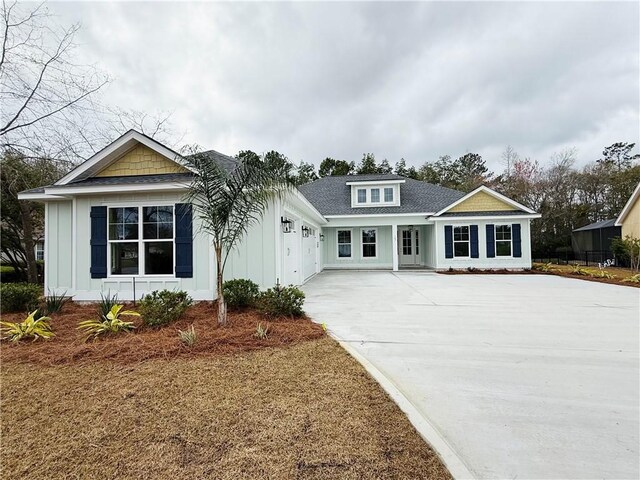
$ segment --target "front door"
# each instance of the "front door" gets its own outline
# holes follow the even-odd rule
[[[398,237],[399,247],[399,261],[400,265],[421,265],[420,256],[420,240],[419,229],[413,228],[400,228],[400,233]]]

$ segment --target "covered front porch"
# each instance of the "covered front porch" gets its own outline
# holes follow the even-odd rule
[[[354,219],[350,222],[342,221],[343,225],[335,226],[330,224],[338,223],[332,219],[329,225],[323,227],[321,241],[322,262],[324,269],[376,269],[397,271],[403,269],[434,269],[436,264],[435,226],[424,218],[414,218],[404,220],[395,218],[384,224],[380,221],[373,225],[355,221],[365,219]],[[413,220],[410,224],[407,220]]]

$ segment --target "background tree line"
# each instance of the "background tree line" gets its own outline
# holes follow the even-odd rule
[[[448,155],[440,156],[436,161],[427,161],[418,167],[408,166],[403,158],[392,167],[387,159],[377,162],[374,153],[365,153],[359,163],[329,158],[322,160],[317,171],[313,164],[302,162],[297,166],[279,152],[268,152],[267,157],[280,166],[285,165],[286,173],[299,185],[330,175],[375,174],[395,174],[465,192],[469,192],[481,185],[485,185],[529,207],[542,214],[542,218],[532,221],[532,249],[535,257],[552,256],[571,247],[571,230],[590,223],[617,217],[640,180],[640,154],[634,154],[635,143],[617,142],[603,149],[600,158],[592,160],[582,167],[576,167],[577,157],[575,149],[567,149],[553,155],[548,164],[542,166],[537,160],[520,156],[511,146],[507,146],[501,156],[503,171],[496,173],[490,171],[481,155],[474,153],[467,153],[455,159]]]

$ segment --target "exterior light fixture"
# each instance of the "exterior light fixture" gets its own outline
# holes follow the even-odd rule
[[[302,226],[302,236],[305,237],[309,237],[310,231],[310,229],[306,226]]]
[[[293,227],[293,221],[285,217],[281,217],[281,224],[282,232],[285,233],[289,233],[292,231]]]
[[[320,234],[319,237],[320,241],[324,241],[324,234]]]

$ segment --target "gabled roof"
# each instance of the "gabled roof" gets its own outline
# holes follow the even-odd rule
[[[371,215],[407,213],[424,214],[433,213],[443,208],[462,197],[464,193],[447,188],[391,174],[369,174],[363,175],[327,176],[299,187],[300,191],[319,212],[326,216],[343,215]],[[400,185],[400,192],[401,205],[384,207],[361,207],[351,208],[351,187],[346,183],[357,182],[384,181],[386,180],[401,180],[405,182]]]
[[[176,152],[155,140],[141,133],[134,130],[130,130],[118,138],[71,171],[55,183],[55,185],[67,185],[76,181],[84,180],[95,174],[133,148],[136,144],[142,144],[163,156],[190,170],[192,170],[182,156]]]
[[[514,212],[519,210],[527,214],[537,214],[533,210],[483,185],[481,185],[472,191],[446,206],[435,214],[435,216],[440,216],[454,207],[477,194],[483,192],[514,208]]]
[[[640,182],[637,186],[618,217],[615,222],[615,226],[621,226],[626,217],[631,210],[633,206],[638,200],[640,196]]]
[[[582,227],[573,230],[573,232],[586,231],[590,230],[594,230],[612,227],[616,225],[616,219],[611,219],[592,223]]]

